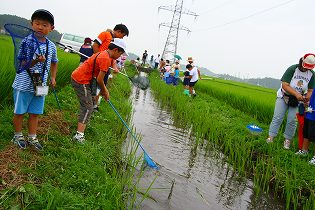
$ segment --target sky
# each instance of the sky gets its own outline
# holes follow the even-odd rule
[[[290,65],[295,64],[305,53],[315,53],[315,0],[195,0],[184,0],[183,8],[199,14],[197,18],[182,14],[181,25],[191,29],[191,34],[181,30],[178,35],[177,54],[184,58],[181,64],[186,64],[187,57],[193,57],[197,65],[204,67],[218,74],[227,74],[244,78],[257,78],[270,77],[279,79]],[[121,0],[117,2],[113,1],[97,0],[84,1],[80,0],[48,0],[44,1],[34,0],[23,1],[19,0],[0,0],[0,14],[12,14],[28,19],[36,9],[47,9],[55,16],[55,29],[62,33],[69,33],[84,36],[88,36],[95,40],[99,33],[108,28],[112,28],[119,23],[123,23],[129,28],[130,34],[125,38],[128,51],[140,56],[147,49],[149,56],[153,55],[162,54],[169,29],[165,27],[159,27],[160,23],[171,22],[173,15],[172,11],[158,10],[158,6],[170,6],[176,4],[176,0]]]

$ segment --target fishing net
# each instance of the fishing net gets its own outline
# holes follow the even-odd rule
[[[139,88],[143,90],[145,90],[149,87],[150,83],[149,79],[147,77],[143,76],[138,76],[134,78],[132,78],[130,79],[133,84],[134,85]]]
[[[12,39],[14,47],[14,66],[17,73],[20,73],[25,70],[30,68],[33,59],[36,59],[37,56],[42,55],[38,38],[42,38],[46,37],[41,33],[37,33],[31,29],[24,26],[19,25],[15,24],[5,24],[4,27],[6,30],[10,35]]]
[[[31,29],[20,25],[14,24],[5,24],[4,26],[5,30],[9,33],[12,39],[14,46],[14,66],[16,70],[17,73],[20,73],[30,67],[32,60],[38,47],[38,45],[36,42],[36,36],[40,36],[38,34],[34,35],[34,31]]]

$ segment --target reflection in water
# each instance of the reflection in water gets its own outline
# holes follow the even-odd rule
[[[224,156],[218,150],[212,149],[205,151],[201,146],[195,145],[195,140],[191,133],[191,129],[176,128],[169,112],[161,108],[151,95],[150,89],[145,91],[134,88],[133,93],[133,102],[134,108],[133,119],[133,123],[137,130],[143,137],[142,144],[152,159],[160,165],[160,169],[157,173],[154,169],[147,168],[144,175],[141,180],[140,187],[146,189],[158,173],[158,176],[153,185],[149,195],[155,200],[147,199],[141,204],[141,209],[216,209],[284,209],[284,206],[276,201],[268,195],[263,195],[257,196],[253,191],[253,183],[249,180],[238,175],[224,160]],[[171,193],[171,187],[174,179],[174,185]],[[140,193],[138,198],[141,199]]]

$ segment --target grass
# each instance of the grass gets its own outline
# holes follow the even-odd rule
[[[142,175],[142,170],[136,170],[136,166],[141,163],[141,158],[136,158],[135,153],[122,151],[122,146],[127,135],[127,131],[107,102],[102,102],[99,113],[94,114],[85,132],[86,141],[84,145],[77,144],[70,139],[76,130],[77,118],[79,104],[73,89],[69,85],[71,72],[76,68],[79,62],[79,56],[58,50],[59,64],[57,78],[57,93],[61,106],[62,111],[58,111],[58,107],[54,94],[50,93],[46,98],[44,114],[40,116],[38,136],[44,147],[44,152],[34,151],[31,147],[24,150],[17,149],[11,142],[13,131],[12,119],[13,115],[12,96],[12,90],[11,86],[15,73],[13,66],[13,48],[9,37],[0,35],[0,44],[6,47],[1,47],[0,70],[1,105],[0,132],[1,139],[0,144],[0,209],[124,209],[141,205],[134,199],[139,191],[134,178],[140,179]],[[128,99],[131,92],[130,84],[127,78],[117,74],[114,79],[115,83],[109,82],[109,89],[112,102],[126,121],[130,121],[131,103]],[[23,129],[24,134],[27,135],[27,130]],[[147,197],[147,192],[142,196]],[[27,127],[25,122],[23,128]],[[135,71],[130,66],[130,70]],[[136,148],[131,148],[132,152]]]
[[[255,87],[247,87],[248,91],[245,91],[245,85],[239,83],[220,81],[202,81],[197,83],[196,87],[197,97],[193,99],[186,96],[182,93],[184,87],[180,86],[175,87],[167,85],[160,80],[157,72],[150,75],[151,87],[162,105],[170,108],[175,119],[181,126],[192,127],[193,132],[196,137],[195,144],[200,146],[209,151],[214,145],[222,151],[225,155],[226,161],[230,163],[239,174],[253,178],[256,192],[262,191],[271,192],[276,196],[281,197],[286,203],[286,209],[315,209],[315,171],[314,166],[309,165],[306,160],[299,157],[294,154],[297,150],[297,145],[293,145],[292,149],[288,151],[283,149],[283,139],[280,134],[273,144],[266,144],[265,140],[268,134],[268,129],[271,118],[268,109],[263,109],[263,105],[271,107],[275,100],[275,92],[272,90],[266,90]],[[246,128],[248,123],[253,123],[264,129],[263,133],[259,136],[252,135]],[[258,99],[274,93],[274,99],[262,102]],[[257,110],[264,116],[258,117]],[[253,108],[244,109],[244,106]]]

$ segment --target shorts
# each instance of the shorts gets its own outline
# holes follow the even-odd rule
[[[184,78],[183,84],[185,85],[183,86],[189,86],[189,84],[190,78]]]
[[[198,81],[198,80],[194,82],[189,82],[189,87],[194,87],[194,86]]]
[[[14,114],[23,114],[27,113],[34,114],[43,114],[44,108],[45,96],[35,96],[33,92],[23,91],[19,91],[21,90],[14,89],[13,93],[14,103]]]
[[[90,84],[80,84],[75,81],[72,78],[71,83],[75,91],[80,103],[80,107],[78,119],[78,122],[85,124],[87,124],[89,120],[91,117],[93,110],[93,99]]]
[[[308,139],[311,142],[315,142],[315,121],[310,120],[306,118],[305,118],[304,122],[303,133],[304,138]]]

